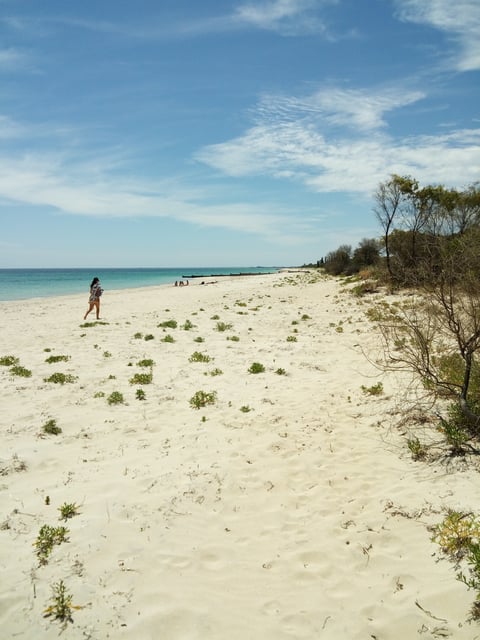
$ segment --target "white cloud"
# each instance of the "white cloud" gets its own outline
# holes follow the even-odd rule
[[[17,49],[13,48],[7,48],[5,49],[0,49],[0,71],[7,71],[16,70],[24,67],[28,65],[28,56],[23,52]]]
[[[400,18],[404,20],[422,24],[426,24],[445,32],[455,42],[459,49],[454,62],[457,69],[461,71],[471,71],[480,69],[480,3],[476,0],[396,0]]]
[[[262,2],[246,3],[239,6],[234,13],[234,20],[262,29],[275,31],[290,35],[302,32],[317,32],[326,30],[324,26],[309,10],[317,8],[319,3],[312,0],[265,0]],[[331,3],[336,0],[323,0],[322,4]]]
[[[364,92],[356,92],[356,104],[352,107],[349,92],[332,90],[316,94],[307,100],[264,98],[261,103],[257,122],[244,135],[224,143],[208,146],[196,154],[199,160],[228,175],[237,177],[262,174],[278,178],[295,180],[318,192],[345,192],[370,194],[382,180],[392,173],[413,175],[424,183],[439,183],[460,187],[476,181],[480,172],[480,129],[461,130],[434,136],[417,136],[396,140],[389,136],[384,117],[386,113],[412,103],[421,98],[422,94],[390,91],[369,95]],[[345,127],[331,130],[332,119]]]

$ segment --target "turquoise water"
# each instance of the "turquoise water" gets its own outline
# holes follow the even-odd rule
[[[106,292],[110,290],[172,284],[183,277],[238,274],[243,273],[268,273],[277,271],[277,267],[258,267],[196,268],[187,267],[183,268],[136,268],[70,269],[0,269],[0,301],[17,300],[44,297],[51,297],[88,292],[91,281],[96,275],[100,279],[102,286]]]

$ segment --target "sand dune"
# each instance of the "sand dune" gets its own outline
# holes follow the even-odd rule
[[[409,379],[380,373],[364,355],[375,357],[378,340],[365,314],[366,303],[353,297],[334,279],[318,280],[309,273],[227,278],[213,284],[106,292],[102,300],[102,324],[83,325],[86,296],[0,303],[0,356],[15,355],[32,377],[12,376],[6,366],[0,368],[2,391],[0,475],[0,629],[2,638],[57,638],[61,623],[42,615],[51,598],[51,587],[62,579],[78,608],[64,632],[64,638],[102,640],[106,638],[184,640],[391,639],[449,637],[468,640],[480,636],[478,624],[466,622],[474,594],[456,580],[453,566],[442,558],[426,526],[439,521],[446,507],[472,509],[480,503],[478,476],[471,471],[448,473],[444,466],[413,462],[397,424]],[[55,546],[45,565],[39,564],[34,544],[43,524],[68,527],[68,541]],[[152,384],[130,384],[133,375],[150,371],[137,364],[146,359],[154,360]],[[190,402],[197,391],[215,394],[215,403],[196,410]],[[77,504],[79,514],[61,523],[58,509],[64,504]],[[72,383],[58,384],[44,381],[55,372],[74,376]],[[42,425],[53,419],[63,431],[57,435],[44,435]],[[361,389],[383,383],[384,394],[372,397]],[[112,392],[123,393],[123,404],[108,404]],[[209,362],[190,361],[195,351],[211,357]],[[67,361],[45,362],[52,354],[69,356]],[[248,373],[252,363],[263,364],[264,373]],[[167,320],[177,320],[177,329],[158,326]],[[145,400],[136,399],[137,389],[144,389]],[[181,327],[188,319],[194,326],[188,330]]]

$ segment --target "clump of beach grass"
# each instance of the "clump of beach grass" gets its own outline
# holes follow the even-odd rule
[[[257,362],[253,362],[250,366],[248,370],[249,373],[253,374],[257,374],[265,372],[265,368],[263,364]]]
[[[66,355],[52,355],[47,358],[46,358],[45,362],[50,363],[55,363],[63,361],[67,361],[70,360],[70,356]]]
[[[79,514],[79,510],[78,512],[79,506],[75,503],[68,503],[64,502],[58,509],[60,513],[60,520],[67,520]]]
[[[217,395],[215,391],[208,392],[201,390],[195,393],[190,400],[190,404],[192,408],[198,409],[202,408],[206,406],[215,404]]]
[[[55,372],[47,378],[44,378],[44,382],[48,382],[56,384],[65,384],[74,383],[77,378],[71,374],[67,374],[60,372]]]
[[[6,355],[1,357],[0,358],[0,365],[3,366],[10,366],[10,367],[18,364],[20,359],[15,356],[11,355]]]
[[[124,404],[124,397],[122,393],[117,391],[114,391],[108,396],[107,401],[109,405],[120,404]]]
[[[152,372],[148,373],[137,373],[129,380],[130,384],[138,384],[142,385],[151,384],[153,380],[153,376]]]
[[[198,351],[195,351],[189,358],[189,362],[198,362],[207,363],[211,361],[211,357],[207,354],[202,353]]]
[[[43,434],[44,433],[50,435],[58,435],[62,433],[62,429],[58,426],[56,420],[54,419],[49,419],[42,427]]]

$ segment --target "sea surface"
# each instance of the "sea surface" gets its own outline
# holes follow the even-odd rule
[[[220,276],[244,273],[269,273],[278,271],[278,267],[258,267],[194,268],[189,267],[179,268],[91,268],[63,269],[59,268],[51,269],[0,269],[0,301],[8,301],[35,298],[53,297],[81,293],[87,294],[93,277],[99,277],[104,291],[173,284],[177,281],[189,279],[193,276],[198,277],[215,275]]]

